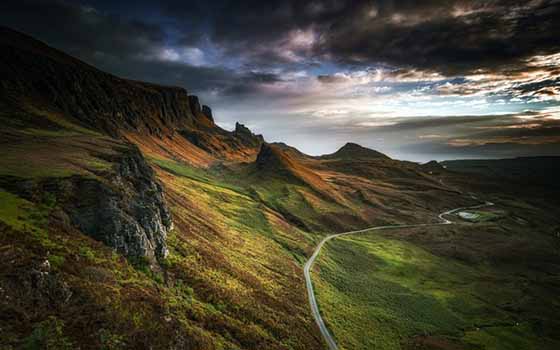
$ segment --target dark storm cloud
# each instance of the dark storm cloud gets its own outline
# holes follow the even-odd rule
[[[356,142],[381,151],[399,159],[410,159],[423,162],[433,159],[441,160],[457,158],[498,158],[519,156],[550,155],[560,155],[560,119],[555,109],[536,111],[528,111],[503,115],[483,115],[438,117],[440,116],[382,118],[372,125],[359,120],[342,120],[337,125],[315,123],[303,132],[315,133],[320,142],[337,142],[341,144],[350,138]]]
[[[372,135],[383,136],[388,139],[397,134],[401,138],[409,139],[407,143],[398,147],[398,152],[406,154],[411,158],[416,158],[427,160],[426,155],[433,155],[440,160],[455,158],[495,158],[538,155],[560,155],[560,119],[556,119],[554,112],[544,112],[528,111],[522,113],[507,115],[499,115],[456,117],[432,117],[405,119],[398,119],[394,124],[367,131]]]
[[[197,66],[184,62],[168,60],[163,54],[169,47],[165,27],[160,24],[144,22],[138,19],[109,14],[92,7],[63,1],[20,0],[0,2],[0,24],[27,33],[104,70],[126,77],[139,80],[146,80],[168,85],[177,85],[185,87],[196,92],[211,90],[231,95],[245,94],[257,91],[260,85],[277,81],[281,78],[274,74],[230,69],[218,66]],[[181,47],[170,46],[180,51]]]
[[[25,0],[5,1],[0,3],[0,24],[25,32],[73,54],[91,58],[104,55],[119,58],[126,58],[142,54],[147,54],[163,44],[165,40],[164,30],[160,26],[134,20],[128,22],[118,17],[106,16],[91,7],[74,5],[74,4],[61,1]]]
[[[319,60],[367,66],[382,64],[417,68],[451,75],[480,69],[493,70],[506,64],[514,64],[532,55],[560,52],[560,3],[556,1],[436,1],[350,0],[314,1],[286,0],[256,1],[176,1],[156,2],[140,1],[128,3],[131,10],[127,13],[123,2],[95,1],[83,1],[82,5],[60,1],[23,0],[19,1],[4,1],[0,6],[0,19],[4,24],[31,34],[104,68],[110,59],[130,60],[157,56],[165,45],[195,46],[205,42],[213,44],[225,57],[239,60],[249,70],[270,68],[278,65],[293,69],[300,64],[308,67]]]
[[[560,120],[556,117],[556,112],[538,111],[525,111],[525,112],[502,115],[484,115],[432,117],[428,116],[420,117],[407,117],[387,118],[385,125],[369,127],[358,124],[352,126],[356,132],[386,134],[405,134],[410,133],[422,138],[441,138],[447,140],[459,137],[466,139],[484,141],[499,137],[505,137],[513,139],[526,139],[532,137],[556,137],[560,143]],[[348,128],[349,124],[342,127]]]
[[[454,159],[488,159],[511,158],[527,156],[559,156],[558,150],[560,146],[560,142],[556,142],[537,144],[521,144],[517,142],[509,142],[491,143],[450,146],[444,143],[438,143],[426,142],[426,143],[406,145],[400,149],[400,154],[405,155],[411,159],[416,159],[422,162],[428,161],[434,159],[440,161]]]
[[[375,2],[379,7],[376,14],[371,18],[365,18],[359,10],[352,16],[332,25],[326,35],[324,49],[342,59],[359,62],[383,62],[432,69],[451,74],[470,72],[475,69],[490,69],[508,63],[514,63],[531,55],[558,52],[560,44],[557,39],[560,32],[560,5],[555,1],[504,1],[482,2],[475,1],[415,2],[416,6],[396,6],[396,2]]]
[[[511,0],[505,1],[397,1],[389,0],[367,1],[255,1],[169,2],[162,7],[168,14],[204,23],[205,35],[232,53],[249,55],[256,53],[253,58],[261,64],[286,61],[284,56],[274,50],[274,44],[279,42],[294,30],[313,30],[317,37],[312,51],[306,53],[308,59],[320,57],[333,59],[342,62],[368,65],[381,63],[431,69],[451,74],[462,73],[476,69],[490,69],[508,63],[514,63],[531,55],[553,53],[560,50],[560,43],[557,38],[560,34],[560,3],[554,0],[532,1]]]
[[[318,74],[317,79],[319,82],[327,84],[344,82],[346,80],[345,77],[338,75],[319,75]]]

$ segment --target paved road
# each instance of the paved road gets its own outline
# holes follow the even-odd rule
[[[320,314],[315,295],[311,278],[311,269],[321,249],[326,242],[340,236],[363,233],[378,230],[393,229],[432,226],[445,225],[453,224],[453,222],[445,218],[444,216],[455,213],[455,212],[468,209],[473,209],[495,205],[491,202],[486,202],[482,204],[473,206],[456,208],[444,212],[438,215],[438,219],[442,221],[438,223],[410,224],[411,225],[393,225],[379,226],[358,230],[329,235],[320,242],[315,249],[312,255],[306,263],[304,267],[304,273],[310,306],[311,306],[312,314],[320,330],[320,331],[328,346],[329,350],[336,350],[338,349],[337,345],[325,324]],[[473,194],[470,198],[477,199]]]

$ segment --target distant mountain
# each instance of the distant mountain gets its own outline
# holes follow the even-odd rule
[[[436,161],[433,160],[426,163],[422,164],[421,163],[421,168],[425,171],[434,174],[443,172],[445,169],[443,165]]]
[[[362,146],[355,143],[347,143],[334,153],[318,157],[321,159],[391,159],[384,154],[379,152]]]

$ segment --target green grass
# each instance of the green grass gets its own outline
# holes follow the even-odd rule
[[[242,188],[233,184],[228,183],[216,176],[209,171],[171,160],[152,157],[150,157],[149,161],[163,169],[175,175],[188,178],[200,182],[214,186],[221,187],[246,195],[246,191]]]
[[[549,349],[555,349],[554,343],[547,343],[546,340],[534,335],[530,325],[526,324],[520,324],[514,327],[493,327],[480,330],[475,330],[467,331],[463,339],[469,343],[476,344],[482,346],[487,350],[517,350],[522,349],[526,350]]]
[[[31,335],[24,339],[24,344],[23,349],[28,350],[55,349],[59,350],[74,349],[75,347],[64,333],[64,322],[52,316],[46,320],[36,325]]]
[[[95,131],[81,126],[68,120],[61,115],[60,114],[40,109],[34,108],[32,106],[28,106],[30,110],[34,117],[43,118],[47,119],[48,121],[57,125],[64,130],[60,130],[51,135],[59,136],[64,135],[66,136],[71,135],[78,135],[76,134],[86,135],[94,137],[98,137],[102,135]],[[31,132],[42,134],[49,131],[43,129],[39,130],[40,129],[27,128]]]
[[[531,349],[540,342],[529,327],[517,326],[514,318],[496,306],[507,301],[515,302],[524,295],[522,291],[506,287],[487,267],[468,266],[453,260],[436,256],[413,244],[372,234],[341,238],[328,243],[319,257],[313,279],[316,286],[318,302],[324,318],[342,349],[404,349],[415,335],[427,335],[459,341],[469,348],[480,346],[484,349],[514,349],[513,344],[527,344],[516,349]],[[480,325],[495,326],[476,330]]]
[[[19,348],[26,342],[35,347],[42,348],[58,339],[64,342],[52,346],[64,347],[65,338],[73,345],[91,348],[173,348],[224,349],[315,349],[320,347],[320,339],[316,336],[312,318],[308,311],[300,265],[313,245],[315,237],[289,224],[256,195],[255,190],[240,175],[223,168],[199,169],[171,159],[149,159],[164,185],[175,228],[168,236],[169,255],[160,266],[125,258],[108,247],[68,227],[54,217],[50,223],[47,214],[57,205],[56,198],[45,198],[44,203],[32,203],[5,191],[0,191],[0,220],[10,227],[0,224],[0,252],[11,260],[0,282],[31,270],[46,260],[50,263],[49,275],[72,291],[71,301],[62,308],[24,298],[1,312],[7,320],[1,323],[0,342]],[[123,144],[81,129],[54,114],[37,115],[27,112],[28,118],[20,123],[12,123],[6,135],[15,141],[7,143],[0,160],[0,175],[8,175],[38,183],[47,177],[50,181],[69,176],[98,176],[98,171],[108,170],[113,164],[102,160],[111,158]],[[289,187],[287,192],[278,193],[292,205],[307,204],[300,187]],[[14,301],[22,292],[10,289],[7,293]],[[50,324],[44,323],[52,314],[62,322]],[[103,329],[91,330],[90,324],[103,325]],[[265,189],[274,196],[277,188]],[[313,210],[303,214],[318,215]]]
[[[49,206],[45,204],[43,205],[37,205],[13,194],[0,189],[0,221],[14,228],[19,230],[28,229],[34,231],[44,230],[49,210]]]
[[[38,137],[34,140],[24,138],[25,141],[17,141],[3,148],[3,153],[0,159],[0,175],[31,179],[50,177],[68,177],[74,175],[91,176],[95,173],[110,170],[113,164],[98,157],[97,152],[109,154],[114,153],[106,139],[95,139],[88,136],[80,136],[78,137]]]
[[[99,153],[109,154],[113,153],[113,148],[117,143],[109,138],[65,119],[61,115],[47,111],[43,111],[29,106],[30,111],[4,112],[0,111],[0,121],[6,126],[0,133],[0,137],[6,138],[9,142],[4,143],[0,160],[0,175],[31,179],[50,177],[66,177],[77,174],[86,176],[90,176],[94,173],[110,170],[112,163],[98,157]]]
[[[258,199],[274,210],[288,217],[293,217],[292,223],[298,225],[300,221],[308,230],[316,232],[329,232],[333,229],[325,226],[324,216],[335,216],[338,214],[351,214],[349,210],[340,206],[333,202],[326,201],[315,193],[309,187],[284,181],[276,178],[265,179],[267,180],[254,181],[248,184],[249,187]]]
[[[149,160],[168,175],[163,176],[165,187],[185,200],[171,204],[177,228],[168,236],[169,255],[164,264],[167,269],[181,278],[171,291],[168,301],[178,315],[193,315],[212,323],[208,328],[217,329],[227,338],[234,336],[242,341],[240,348],[269,348],[268,341],[283,342],[285,348],[297,348],[306,331],[303,327],[294,327],[289,325],[302,324],[303,318],[313,324],[308,313],[304,290],[300,289],[302,275],[297,263],[305,261],[306,249],[312,247],[312,237],[306,233],[288,225],[237,178],[220,174],[217,170],[199,169],[180,162],[153,158]],[[190,220],[196,216],[203,217],[203,222],[196,221],[187,226],[181,224],[181,220]]]

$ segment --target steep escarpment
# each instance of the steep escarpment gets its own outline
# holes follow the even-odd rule
[[[16,103],[30,103],[59,110],[77,121],[80,125],[105,132],[113,136],[117,136],[124,131],[135,131],[162,136],[166,131],[196,125],[197,120],[192,111],[186,90],[180,88],[166,87],[123,79],[101,71],[51,48],[22,34],[4,28],[0,30],[0,72],[2,76],[1,95],[3,99]]]
[[[172,156],[196,164],[206,164],[205,158],[224,160],[230,159],[243,160],[253,160],[263,140],[262,136],[253,134],[239,123],[233,132],[229,132],[215,125],[212,108],[201,104],[197,96],[188,94],[184,88],[164,86],[125,79],[101,71],[28,36],[5,28],[0,28],[0,73],[2,80],[0,87],[0,104],[29,113],[39,110],[61,115],[65,120],[112,137],[125,138],[138,145],[145,151],[162,154],[161,148],[165,147]],[[27,123],[36,128],[38,121],[32,120]],[[193,151],[185,142],[200,149]],[[170,147],[170,142],[183,147]],[[200,151],[207,153],[207,157],[199,155]]]

